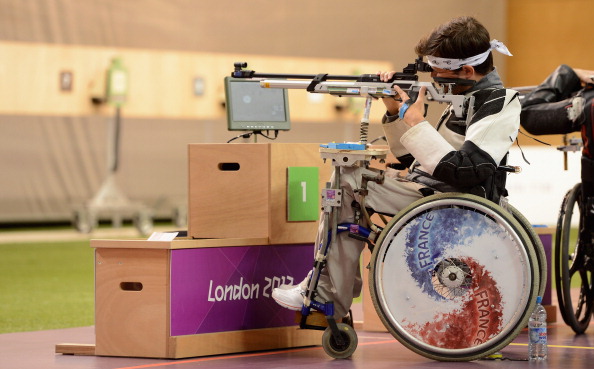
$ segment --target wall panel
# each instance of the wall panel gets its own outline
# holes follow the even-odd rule
[[[455,16],[466,14],[474,15],[484,22],[494,38],[505,40],[505,3],[486,0],[398,1],[388,0],[368,1],[364,0],[238,1],[153,0],[133,1],[111,0],[0,0],[0,132],[0,170],[11,175],[0,176],[0,222],[68,220],[72,204],[89,199],[97,190],[105,175],[108,155],[107,130],[114,113],[112,107],[91,105],[90,97],[100,86],[112,56],[121,56],[130,73],[131,89],[128,102],[122,111],[121,165],[116,178],[126,194],[164,213],[186,197],[186,144],[193,142],[225,142],[237,134],[226,131],[222,77],[229,74],[234,61],[247,61],[254,70],[264,72],[322,73],[341,74],[370,73],[387,68],[400,69],[414,59],[413,47],[419,39],[437,25]],[[361,98],[345,111],[336,112],[335,105],[346,105],[346,100],[324,95],[319,101],[303,91],[290,91],[293,130],[280,134],[279,142],[357,141]],[[374,103],[370,138],[380,136],[381,103]],[[61,71],[73,72],[72,92],[60,92],[58,79]],[[192,96],[193,77],[204,77],[206,89],[203,97]],[[505,75],[505,61],[496,55],[501,74]],[[437,115],[443,106],[435,106],[430,113]]]
[[[507,22],[509,41],[509,48],[514,55],[507,61],[507,86],[532,86],[541,83],[559,64],[567,64],[576,68],[594,69],[594,36],[591,23],[588,18],[594,11],[594,2],[590,0],[523,0],[519,1],[508,1]],[[539,138],[553,145],[560,145],[562,141],[562,135],[539,136]],[[520,143],[528,145],[541,145],[535,141],[520,135]]]
[[[91,97],[98,94],[104,95],[105,73],[113,57],[120,57],[129,73],[129,94],[123,112],[130,117],[143,117],[177,119],[214,119],[224,117],[225,111],[222,107],[224,100],[223,78],[232,73],[234,61],[247,61],[250,68],[263,73],[316,73],[350,74],[392,69],[390,63],[385,61],[282,57],[276,56],[178,52],[162,50],[119,49],[81,46],[0,42],[0,80],[0,114],[29,115],[109,115],[114,111],[106,106],[97,107],[91,103]],[[306,91],[291,91],[292,105],[303,108],[293,110],[292,118],[298,121],[316,120],[329,121],[335,119],[336,97],[325,96],[310,110]],[[72,91],[59,91],[59,74],[65,71],[73,73]],[[195,97],[192,86],[195,77],[204,79],[205,93]]]
[[[412,49],[418,39],[437,25],[459,15],[472,15],[484,22],[494,38],[505,39],[505,18],[506,1],[478,0],[433,0],[420,2],[415,0],[327,0],[323,1],[309,0],[296,1],[282,0],[271,2],[267,0],[240,1],[234,0],[201,1],[189,0],[154,0],[132,1],[110,0],[0,0],[0,39],[25,42],[168,50],[327,58],[387,60],[402,66],[413,56]]]

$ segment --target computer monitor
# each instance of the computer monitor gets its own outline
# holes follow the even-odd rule
[[[290,130],[290,119],[288,97],[287,89],[269,88],[261,88],[259,80],[225,77],[225,84],[226,106],[227,112],[228,130],[233,131],[254,131],[277,130]]]

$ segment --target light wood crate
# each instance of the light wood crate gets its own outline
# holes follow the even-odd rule
[[[189,167],[189,215],[188,236],[195,238],[244,238],[261,237],[268,238],[271,244],[311,242],[315,239],[317,228],[317,221],[287,221],[287,167],[319,167],[319,193],[329,179],[332,172],[330,163],[324,164],[319,153],[319,144],[309,143],[252,143],[250,144],[189,144]],[[239,170],[223,170],[234,166]]]
[[[172,316],[177,300],[172,295],[173,285],[172,252],[209,248],[217,253],[222,248],[266,246],[268,250],[272,245],[266,245],[266,239],[228,239],[224,240],[175,240],[170,242],[137,240],[93,240],[90,245],[96,249],[95,272],[96,295],[95,320],[96,340],[94,354],[100,356],[144,357],[159,358],[180,358],[317,345],[321,344],[321,331],[301,330],[294,324],[292,312],[286,310],[291,324],[267,328],[223,331],[209,333],[172,335],[174,320]],[[306,245],[287,245],[294,248],[300,246],[307,248],[305,253],[301,252],[306,263],[310,263],[311,248]],[[188,280],[183,282],[193,286],[206,281]],[[213,304],[213,308],[225,312]],[[242,315],[246,312],[235,312]]]

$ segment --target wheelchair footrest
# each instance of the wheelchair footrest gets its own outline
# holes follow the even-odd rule
[[[316,327],[322,329],[328,327],[328,322],[325,315],[318,311],[312,311],[306,318],[305,325]],[[300,311],[296,311],[295,316],[295,323],[300,324],[303,316]],[[338,323],[342,322],[348,324],[352,326],[352,321],[350,316],[346,316],[341,320],[336,322]]]
[[[305,324],[309,326],[314,326],[322,328],[328,327],[328,323],[326,317],[323,313],[316,311],[312,311],[306,318]],[[303,316],[300,311],[297,311],[295,315],[295,323],[300,324]]]

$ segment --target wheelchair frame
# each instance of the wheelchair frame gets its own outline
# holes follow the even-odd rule
[[[351,324],[335,321],[333,301],[318,301],[316,291],[321,271],[325,266],[328,252],[335,242],[339,231],[348,231],[350,236],[366,242],[373,250],[371,268],[370,288],[377,311],[385,325],[398,340],[417,353],[436,360],[453,361],[468,361],[489,355],[509,343],[527,323],[529,313],[534,307],[537,295],[542,295],[546,280],[546,259],[539,239],[523,216],[510,205],[505,209],[494,203],[476,196],[463,194],[439,194],[420,199],[396,215],[384,229],[373,224],[362,201],[361,208],[364,223],[337,225],[338,209],[341,205],[340,167],[358,164],[367,167],[371,159],[384,160],[387,152],[374,151],[367,146],[367,138],[371,103],[374,98],[396,96],[394,85],[405,89],[414,100],[422,86],[428,87],[429,100],[450,103],[457,117],[472,116],[466,112],[473,107],[472,98],[448,93],[453,85],[465,81],[446,79],[436,80],[438,87],[432,83],[418,82],[417,72],[430,70],[421,58],[404,68],[402,73],[396,73],[390,82],[380,82],[376,75],[347,76],[313,75],[286,75],[260,74],[245,69],[248,63],[235,63],[232,78],[261,78],[261,86],[267,88],[301,88],[313,93],[327,93],[339,96],[358,96],[366,98],[365,109],[361,120],[360,141],[357,145],[346,144],[320,149],[324,160],[331,159],[334,167],[334,180],[321,192],[324,218],[321,240],[317,247],[314,265],[307,284],[300,324],[300,328],[324,330],[322,344],[327,354],[335,358],[349,358],[356,349],[357,336]],[[394,229],[398,230],[404,217],[414,213],[414,209],[441,200],[445,197],[454,197],[452,207],[467,210],[477,208],[487,215],[484,219],[498,219],[503,225],[505,236],[513,238],[523,256],[524,272],[520,289],[529,291],[522,297],[518,312],[512,314],[513,319],[503,331],[484,336],[485,342],[475,346],[453,349],[436,346],[425,342],[421,344],[387,315],[392,313],[382,297],[381,275],[377,274],[378,264],[384,260],[380,255],[392,241],[389,237]],[[448,287],[473,278],[467,275],[471,268],[462,260],[443,266],[441,282]],[[307,321],[313,309],[325,314],[326,325],[314,325]],[[383,172],[374,177],[363,178],[365,184],[369,180],[381,183],[383,179]],[[360,188],[359,192],[364,200],[367,188]],[[312,81],[290,81],[286,79],[308,79]],[[509,167],[502,170],[514,171]],[[335,82],[335,80],[356,82]]]
[[[323,348],[329,356],[336,358],[347,358],[355,352],[358,341],[352,325],[335,321],[332,301],[323,302],[316,300],[316,290],[321,271],[326,266],[326,257],[339,232],[349,231],[349,236],[366,242],[372,250],[372,257],[370,265],[370,292],[377,312],[384,324],[393,336],[412,351],[435,360],[448,361],[468,361],[487,356],[499,350],[513,340],[526,325],[538,295],[542,296],[546,283],[546,257],[538,236],[524,217],[510,205],[505,209],[491,201],[469,194],[451,193],[437,194],[420,199],[401,211],[383,228],[372,224],[362,201],[361,208],[363,224],[337,224],[337,213],[340,206],[340,167],[358,164],[367,166],[372,159],[384,160],[385,152],[365,150],[334,150],[321,148],[323,159],[331,159],[334,166],[334,179],[331,185],[322,191],[322,203],[324,211],[324,224],[321,243],[318,247],[313,268],[308,282],[301,314],[300,327],[306,329],[318,329],[325,330],[322,340]],[[506,237],[512,238],[523,255],[525,275],[518,288],[526,293],[513,316],[513,321],[509,322],[503,331],[499,332],[480,345],[453,349],[434,346],[419,341],[397,322],[390,318],[392,313],[383,300],[382,292],[385,288],[379,271],[384,258],[383,252],[392,242],[391,234],[400,229],[408,222],[407,216],[430,211],[434,203],[441,207],[444,200],[448,202],[448,206],[455,208],[470,209],[472,213],[483,212],[488,219],[497,219],[498,225],[505,229]],[[307,322],[312,310],[325,314],[327,325],[315,325]],[[383,180],[383,173],[379,172],[377,176],[362,180],[365,185],[370,180],[379,183]],[[448,270],[455,274],[461,269],[452,263]],[[364,184],[363,188],[357,190],[364,200],[366,188]]]
[[[586,223],[588,200],[583,198],[582,183],[578,183],[566,193],[560,208],[556,230],[555,245],[555,279],[558,302],[563,320],[577,334],[583,334],[588,327],[594,312],[594,230],[587,228]],[[567,152],[579,151],[582,145],[582,139],[573,139],[568,142],[565,137],[566,144],[557,148],[567,157]],[[574,244],[570,243],[573,239],[571,230],[574,217],[578,218],[578,233]],[[579,294],[576,296],[572,294],[572,284],[579,284]]]

